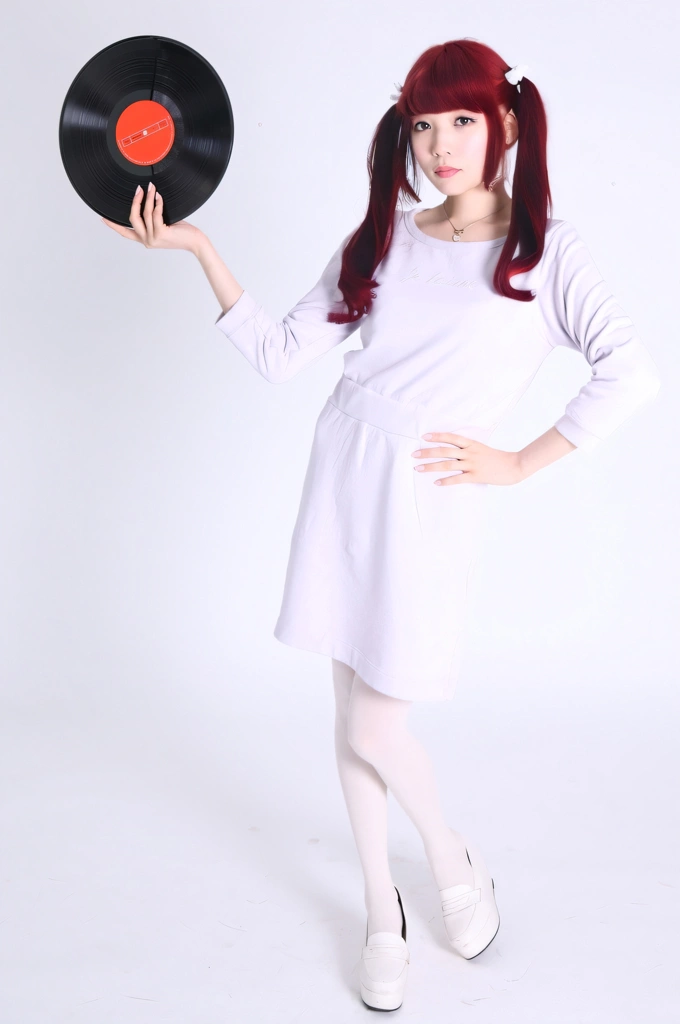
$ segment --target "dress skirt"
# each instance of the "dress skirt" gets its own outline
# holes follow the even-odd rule
[[[457,424],[455,418],[386,397],[342,375],[317,419],[298,512],[291,540],[281,608],[273,635],[284,644],[333,657],[351,666],[368,685],[388,695],[407,700],[445,700],[453,697],[463,650],[469,581],[478,552],[485,516],[487,484],[468,483],[437,487],[434,479],[461,474],[457,469],[416,472],[414,466],[441,459],[415,459],[410,453],[439,444],[422,438],[422,433],[447,430],[482,441],[489,431]]]

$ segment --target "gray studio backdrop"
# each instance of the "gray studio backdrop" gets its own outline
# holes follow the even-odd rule
[[[420,976],[408,995],[413,1020],[455,1021],[474,1006],[477,1021],[667,1021],[678,1004],[669,966],[677,939],[678,885],[673,742],[678,705],[677,240],[676,13],[665,3],[450,3],[232,4],[46,4],[14,6],[1,32],[3,213],[0,393],[0,666],[2,801],[1,1024],[132,1021],[312,1020],[322,1005],[333,1023],[360,1017],[352,988],[363,925],[362,882],[333,761],[331,664],[321,655],[288,648],[272,637],[315,419],[342,370],[342,352],[361,345],[358,333],[282,387],[264,381],[213,324],[220,309],[196,260],[186,252],[149,251],[114,234],[75,194],[61,165],[56,130],[64,94],[81,65],[104,46],[129,35],[158,33],[183,41],[207,57],[222,77],[233,103],[236,143],[220,188],[191,219],[209,235],[240,284],[279,318],[313,285],[339,241],[363,216],[367,199],[366,154],[372,132],[414,59],[431,44],[468,35],[494,46],[510,64],[527,63],[547,106],[554,215],[574,223],[656,361],[663,379],[659,398],[588,456],[577,450],[515,487],[492,489],[487,539],[474,581],[465,667],[453,704],[413,707],[412,726],[433,753],[453,827],[473,832],[494,868],[504,920],[495,953],[474,972],[436,938],[436,899],[417,834],[396,805],[390,808],[395,871],[410,897]],[[556,349],[492,443],[499,448],[521,448],[550,427],[590,373],[581,356]],[[441,195],[424,183],[423,205],[436,205]]]

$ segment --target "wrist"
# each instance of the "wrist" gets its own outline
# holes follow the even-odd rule
[[[547,466],[575,449],[576,445],[568,440],[554,426],[517,453],[520,479],[523,480],[530,476],[538,470]]]
[[[203,260],[212,247],[210,240],[205,234],[200,233],[193,245],[192,248],[193,253],[199,261]]]

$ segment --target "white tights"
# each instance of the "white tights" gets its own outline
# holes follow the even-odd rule
[[[387,841],[387,788],[391,791],[418,831],[438,889],[464,882],[472,885],[473,878],[461,835],[447,825],[441,807],[432,763],[424,748],[408,729],[407,721],[412,702],[388,696],[372,688],[344,662],[332,658],[332,674],[336,700],[335,747],[340,780],[365,880],[365,897],[369,933],[384,930],[401,933],[401,916],[389,867]]]

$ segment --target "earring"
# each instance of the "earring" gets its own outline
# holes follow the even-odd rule
[[[488,192],[493,190],[494,186],[498,181],[502,179],[503,175],[502,174],[494,178],[487,188]]]

